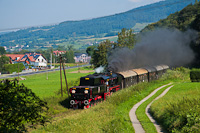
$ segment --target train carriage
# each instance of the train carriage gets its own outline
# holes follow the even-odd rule
[[[146,66],[148,67],[143,67],[144,70],[145,68],[148,72],[147,76],[148,78],[148,82],[150,82],[154,80],[156,80],[156,69],[154,67]]]
[[[163,68],[163,73],[166,73],[167,69],[169,69],[169,66],[165,65],[161,65]]]
[[[120,73],[123,78],[122,83],[121,82],[122,89],[128,87],[132,85],[137,84],[137,73],[133,71],[129,70],[127,71],[119,72],[118,71],[119,75]]]
[[[140,82],[148,82],[148,71],[146,69],[140,68],[138,69],[132,69],[132,72],[133,70],[136,74],[137,72],[137,80],[138,84]]]
[[[153,67],[156,69],[156,79],[158,79],[162,76],[163,72],[163,67],[159,65],[158,67],[158,65]]]

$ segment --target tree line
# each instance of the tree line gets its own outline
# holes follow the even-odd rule
[[[133,29],[127,29],[123,28],[118,34],[118,38],[117,42],[114,42],[114,43],[109,40],[102,42],[97,46],[89,46],[86,51],[88,55],[90,55],[92,58],[90,63],[94,65],[95,68],[100,66],[104,66],[106,67],[108,66],[108,62],[107,59],[109,54],[111,54],[114,49],[119,48],[128,47],[130,49],[134,48],[136,41],[134,31]]]

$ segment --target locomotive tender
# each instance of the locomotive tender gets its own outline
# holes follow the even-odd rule
[[[115,73],[110,72],[97,74],[88,75],[80,78],[80,84],[81,85],[70,88],[70,92],[71,96],[70,105],[71,108],[88,108],[96,104],[96,103],[106,99],[108,96],[112,95],[112,93],[124,88],[131,86],[140,82],[149,82],[153,80],[155,80],[161,77],[166,71],[169,67],[170,66],[164,65],[157,65],[159,66],[149,67],[145,67],[121,72]]]

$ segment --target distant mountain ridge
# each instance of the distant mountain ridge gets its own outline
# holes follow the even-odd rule
[[[26,29],[6,34],[0,35],[0,46],[15,46],[16,44],[25,45],[29,45],[29,49],[30,48],[36,45],[42,47],[51,44],[51,46],[61,42],[66,41],[75,37],[83,36],[87,36],[102,37],[107,35],[112,36],[116,35],[123,28],[129,29],[134,27],[138,23],[142,24],[143,23],[151,23],[167,17],[170,14],[179,11],[189,4],[194,3],[196,0],[167,0],[165,1],[160,1],[160,2],[148,5],[133,9],[129,11],[109,16],[101,17],[88,20],[76,21],[66,21],[61,23],[57,25],[50,26],[36,27]]]

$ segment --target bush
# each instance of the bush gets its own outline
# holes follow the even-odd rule
[[[47,103],[43,101],[38,97],[29,89],[23,85],[19,85],[17,80],[12,81],[6,80],[0,82],[0,131],[3,132],[21,132],[26,131],[25,124],[32,124],[32,125],[37,123],[44,124],[47,119],[45,112],[47,111],[48,107],[47,108]]]
[[[16,72],[18,72],[18,66],[19,68],[19,72],[20,72],[25,69],[25,67],[22,63],[19,63],[15,64],[5,64],[4,67],[4,71],[11,73]]]
[[[196,69],[194,69],[190,71],[190,78],[192,82],[200,82],[200,70]]]

